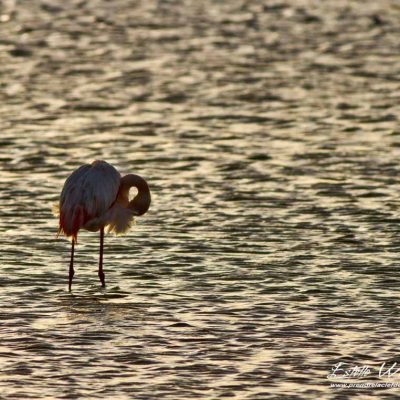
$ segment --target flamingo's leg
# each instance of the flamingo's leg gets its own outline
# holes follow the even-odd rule
[[[103,253],[104,235],[104,227],[100,229],[100,249],[99,262],[99,266],[98,275],[102,284],[102,287],[105,287],[105,275],[103,271]]]
[[[73,238],[72,240],[71,255],[70,259],[69,272],[69,292],[71,292],[72,281],[74,274],[73,262],[74,254],[74,245],[75,241]]]

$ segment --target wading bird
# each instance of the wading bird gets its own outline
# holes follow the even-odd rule
[[[72,280],[74,275],[73,261],[74,255],[74,247],[77,242],[78,231],[82,228],[92,232],[100,231],[100,250],[98,275],[103,287],[105,287],[105,276],[103,270],[103,255],[104,229],[107,228],[107,232],[118,234],[125,233],[131,226],[135,216],[143,215],[149,209],[151,198],[149,187],[146,181],[138,175],[129,174],[121,178],[120,173],[111,165],[104,161],[95,161],[91,164],[85,164],[74,171],[66,180],[60,197],[59,204],[55,211],[59,219],[59,225],[58,236],[61,232],[67,237],[72,237],[71,255],[69,269],[69,291],[71,291]],[[137,195],[129,202],[129,190],[133,187],[137,188]]]

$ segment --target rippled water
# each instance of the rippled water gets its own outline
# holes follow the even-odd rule
[[[334,389],[327,377],[336,362],[376,366],[399,359],[399,192],[400,9],[398,1],[244,1],[177,1],[5,1],[0,3],[0,178],[1,292],[0,392],[2,398],[218,399],[317,398],[395,398],[400,389]],[[76,251],[76,272],[72,295],[67,292],[69,242],[55,238],[57,222],[50,212],[68,174],[80,164],[101,158],[115,165],[123,173],[137,172],[149,181],[154,199],[150,210],[126,237],[105,237],[106,290],[101,290],[97,277],[98,235],[82,231]]]

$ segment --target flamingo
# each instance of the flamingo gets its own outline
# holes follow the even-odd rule
[[[128,174],[121,178],[120,173],[111,165],[104,161],[97,160],[89,164],[85,164],[76,169],[65,181],[60,197],[59,203],[54,211],[59,218],[59,228],[57,236],[61,233],[72,238],[71,252],[69,270],[69,292],[71,292],[72,281],[74,274],[73,260],[74,256],[74,247],[77,242],[78,232],[81,228],[95,232],[100,231],[100,248],[98,273],[102,286],[105,287],[105,275],[103,269],[104,230],[106,226],[108,233],[123,234],[131,228],[135,216],[140,216],[148,211],[151,201],[150,189],[146,181],[140,176],[133,174]],[[129,190],[133,187],[137,187],[137,195],[129,202]]]

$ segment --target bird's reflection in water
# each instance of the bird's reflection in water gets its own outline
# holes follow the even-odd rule
[[[78,294],[66,295],[61,296],[60,301],[60,308],[65,319],[73,323],[103,323],[108,324],[112,321],[116,322],[127,320],[128,314],[130,321],[141,320],[145,309],[145,304],[139,301],[132,296],[119,290],[101,291],[97,288],[93,286],[93,288],[89,288],[83,291]]]

